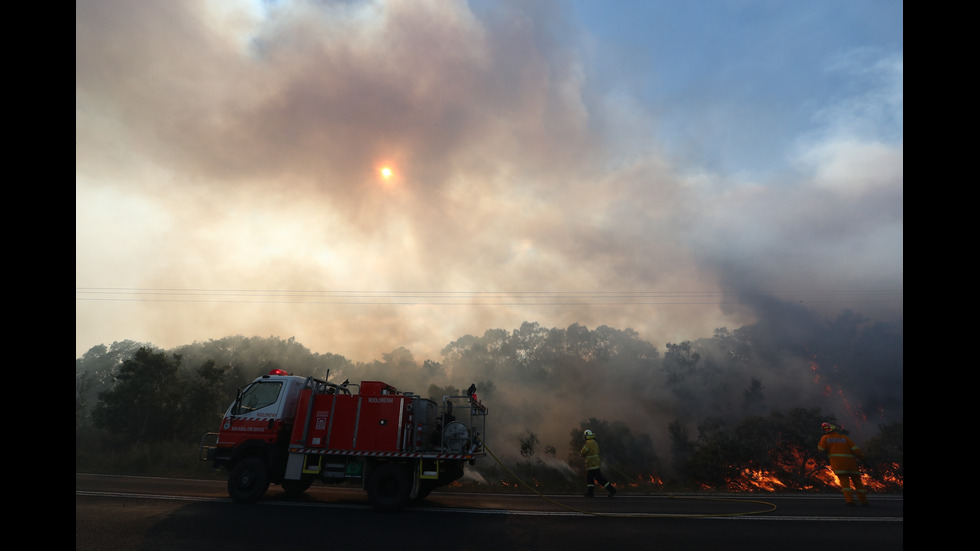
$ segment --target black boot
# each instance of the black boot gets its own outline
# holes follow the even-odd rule
[[[588,498],[594,497],[594,487],[589,486],[591,487],[588,487],[586,493],[585,491],[584,497],[590,497]]]
[[[607,489],[609,497],[613,497],[617,492],[616,488],[610,483],[607,487]]]

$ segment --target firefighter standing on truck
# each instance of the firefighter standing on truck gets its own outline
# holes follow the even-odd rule
[[[584,445],[579,454],[584,457],[586,462],[586,474],[587,490],[584,497],[594,497],[594,487],[597,482],[608,491],[609,496],[612,497],[617,491],[613,485],[605,479],[601,472],[601,461],[598,443],[596,442],[594,433],[590,430],[585,430],[584,435],[586,440]]]
[[[818,444],[818,450],[828,454],[831,468],[838,479],[845,499],[846,505],[855,507],[854,496],[856,492],[858,501],[863,507],[868,505],[866,490],[862,481],[857,459],[865,460],[864,452],[848,437],[840,432],[840,428],[830,423],[824,422],[821,426],[824,434]]]

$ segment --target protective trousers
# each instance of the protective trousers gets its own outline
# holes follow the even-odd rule
[[[866,490],[862,481],[860,473],[844,472],[835,472],[840,484],[846,503],[850,504],[854,502],[854,494],[857,493],[858,501],[862,504],[867,504],[867,495]]]
[[[611,494],[615,492],[608,480],[603,476],[600,469],[596,468],[597,469],[588,469],[586,474],[587,484],[587,495],[591,497],[594,493],[594,487],[596,483],[607,490]]]

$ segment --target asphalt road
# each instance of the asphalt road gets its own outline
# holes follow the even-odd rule
[[[221,481],[76,474],[76,551],[174,550],[179,551],[356,549],[501,551],[520,550],[681,550],[822,551],[835,546],[866,550],[903,548],[903,496],[873,496],[870,508],[845,508],[842,497],[827,495],[632,495],[622,492],[614,498],[601,497],[480,494],[437,492],[402,512],[387,515],[372,510],[363,491],[353,488],[316,485],[300,498],[290,499],[275,486],[257,504],[243,505],[231,502]]]

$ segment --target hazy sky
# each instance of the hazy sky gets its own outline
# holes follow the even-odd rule
[[[461,336],[538,321],[543,327],[629,327],[657,346],[711,335],[714,329],[755,323],[766,301],[794,302],[832,316],[846,307],[887,322],[901,319],[903,306],[903,3],[889,0],[790,2],[767,0],[394,1],[76,0],[76,358],[97,344],[132,339],[165,348],[232,335],[294,337],[313,351],[367,361],[402,346],[421,359],[440,360],[439,349]]]

